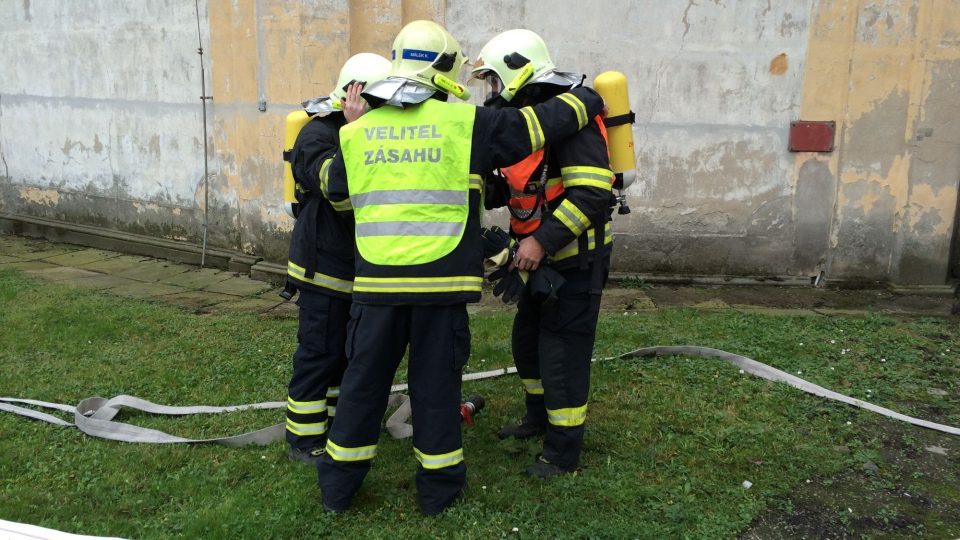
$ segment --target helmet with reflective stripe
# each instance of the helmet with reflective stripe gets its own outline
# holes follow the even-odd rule
[[[492,86],[496,92],[508,102],[515,96],[516,92],[528,84],[536,82],[553,83],[549,76],[557,71],[542,38],[534,32],[524,29],[512,29],[504,32],[494,37],[483,46],[471,72],[472,76],[483,79],[492,74],[496,76],[501,84]],[[567,86],[571,83],[563,81]]]
[[[344,64],[340,71],[335,87],[329,95],[333,103],[342,100],[346,95],[346,89],[352,82],[360,82],[365,86],[383,79],[388,75],[391,65],[390,61],[379,55],[371,53],[359,53],[349,58]]]
[[[392,65],[388,76],[412,80],[441,90],[448,91],[438,86],[434,77],[439,75],[455,84],[459,76],[461,67],[466,60],[459,43],[449,32],[440,25],[432,21],[418,20],[410,23],[403,27],[395,39],[392,49]]]

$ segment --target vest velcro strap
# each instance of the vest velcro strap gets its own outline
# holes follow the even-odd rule
[[[434,455],[427,454],[414,447],[414,451],[416,458],[423,468],[428,469],[437,469],[454,466],[464,461],[464,454],[462,448],[447,453]]]

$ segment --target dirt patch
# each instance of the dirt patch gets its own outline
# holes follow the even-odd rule
[[[832,478],[813,478],[795,487],[789,497],[775,502],[771,508],[759,515],[741,537],[752,539],[807,538],[895,538],[921,536],[940,538],[960,538],[960,438],[891,421],[879,420],[873,428],[882,436],[847,457],[838,452],[838,459],[847,459],[851,465],[842,473]],[[931,451],[931,447],[946,451],[946,455]],[[869,459],[862,456],[875,454]]]

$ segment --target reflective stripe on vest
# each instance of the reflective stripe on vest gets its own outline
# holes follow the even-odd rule
[[[452,252],[462,240],[469,212],[469,191],[475,182],[469,173],[469,165],[475,108],[470,105],[428,100],[413,108],[382,107],[363,115],[360,119],[341,128],[341,146],[346,167],[350,197],[356,220],[357,251],[364,260],[377,265],[404,266],[431,263]]]
[[[288,261],[288,269],[287,274],[297,280],[333,290],[349,294],[352,293],[353,281],[345,280],[317,272],[315,272],[313,278],[305,278],[305,268]]]
[[[393,278],[384,278],[362,277],[357,276],[353,290],[360,292],[403,293],[448,292],[481,292],[483,278],[478,276],[460,276],[419,278],[415,277]]]
[[[453,466],[464,461],[463,449],[461,448],[449,453],[434,455],[427,454],[414,447],[415,457],[424,469],[438,469]]]

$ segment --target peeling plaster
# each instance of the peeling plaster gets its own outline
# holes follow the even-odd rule
[[[328,93],[341,63],[356,49],[387,50],[397,28],[412,13],[444,13],[446,24],[470,53],[503,27],[503,19],[545,36],[558,67],[594,74],[602,69],[618,69],[629,75],[632,108],[637,111],[638,183],[627,192],[634,213],[615,220],[618,269],[673,272],[805,273],[825,268],[835,277],[858,275],[934,280],[951,234],[959,172],[960,122],[956,107],[960,76],[960,4],[946,0],[802,0],[788,3],[759,0],[674,2],[610,0],[622,24],[611,26],[604,10],[584,11],[577,17],[583,35],[570,35],[554,18],[579,7],[577,0],[449,2],[438,0],[338,0],[293,4],[279,0],[201,4],[210,57],[211,109],[209,199],[210,245],[237,248],[282,262],[292,221],[282,212],[282,171],[279,159],[284,115],[303,99]],[[148,3],[128,3],[108,13],[96,8],[65,17],[53,4],[26,1],[12,13],[27,30],[0,39],[22,57],[0,83],[0,155],[7,180],[0,180],[0,201],[13,210],[174,238],[197,238],[204,200],[196,53],[172,49],[170,43],[197,43],[193,6],[159,11]],[[786,154],[787,122],[797,118],[838,121],[838,150],[830,155]],[[65,62],[73,50],[89,50],[93,56],[116,59],[90,65]],[[54,76],[37,81],[32,70],[42,49]],[[29,148],[10,135],[12,125],[33,128]],[[152,26],[136,25],[137,40],[130,39],[130,19],[157,21]],[[257,112],[257,99],[265,93],[272,100],[266,113]],[[607,42],[619,43],[628,54],[608,55]],[[106,37],[88,30],[106,17]],[[53,27],[64,39],[50,40]]]
[[[920,184],[912,187],[910,195],[909,226],[910,231],[921,235],[946,236],[952,231],[953,215],[956,209],[957,197],[957,188],[953,186],[945,186],[937,190],[928,184]]]
[[[54,189],[42,189],[31,187],[19,187],[19,196],[26,202],[39,205],[55,207],[60,203],[60,192]]]

